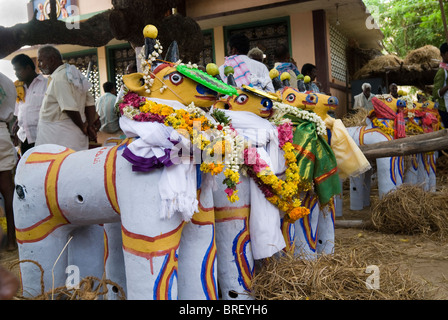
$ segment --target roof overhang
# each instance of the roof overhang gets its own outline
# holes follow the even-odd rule
[[[197,16],[193,16],[188,9],[193,7],[201,2],[201,0],[189,0],[187,3],[187,14],[197,21],[197,22],[203,30],[213,28],[219,26],[228,26],[238,24],[270,19],[287,16],[296,13],[308,12],[316,10],[324,10],[330,25],[334,26],[344,35],[348,38],[356,41],[361,48],[370,49],[382,49],[381,42],[384,36],[378,28],[372,28],[371,19],[365,5],[362,0],[313,0],[309,1],[303,0],[274,1],[256,6],[218,12],[209,13]],[[337,26],[337,19],[339,23]]]

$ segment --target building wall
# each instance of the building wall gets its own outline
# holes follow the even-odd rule
[[[78,5],[80,12],[81,15],[98,12],[112,8],[112,1],[110,0],[94,0],[96,1],[88,0],[78,0]]]
[[[237,0],[216,1],[204,0],[187,0],[186,3],[186,11],[188,16],[195,17],[199,17],[224,12],[232,11],[247,8],[255,7],[268,4],[286,2],[283,0],[243,0],[245,1]]]
[[[297,13],[290,15],[291,37],[291,45],[292,57],[296,62],[299,69],[306,63],[310,63],[315,64],[315,57],[313,26],[313,21],[312,12],[305,12],[303,13]]]
[[[214,28],[214,36],[215,56],[215,63],[219,66],[223,64],[224,64],[225,52],[224,30],[223,26],[219,26]]]

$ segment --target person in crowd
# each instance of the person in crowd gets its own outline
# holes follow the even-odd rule
[[[397,84],[393,83],[391,85],[390,83],[389,90],[389,94],[393,96],[391,97],[398,99],[400,96],[398,92],[398,88]]]
[[[225,67],[228,66],[233,67],[234,71],[234,76],[236,84],[240,87],[243,85],[252,85],[268,92],[274,92],[274,88],[270,77],[268,68],[262,63],[252,59],[247,56],[250,46],[249,39],[243,34],[235,34],[230,37],[227,45],[228,47],[228,51],[230,55],[225,58],[224,64],[219,67],[220,76],[223,81],[227,83],[227,77],[224,72]]]
[[[274,68],[277,69],[280,75],[284,72],[290,73],[290,86],[296,88],[297,88],[297,76],[301,75],[295,61],[291,57],[288,48],[284,45],[279,45],[275,51],[275,61]]]
[[[117,97],[116,96],[116,88],[112,82],[105,82],[103,85],[103,89],[105,94],[100,97],[96,102],[96,111],[99,117],[101,124],[98,134],[98,143],[102,144],[107,138],[114,136],[119,136],[123,133],[120,128],[119,123],[119,119],[118,114],[115,107]]]
[[[252,59],[260,62],[263,63],[264,58],[264,54],[262,50],[257,47],[253,47],[255,48],[250,49],[247,55],[248,57]]]
[[[354,97],[354,104],[353,109],[363,108],[369,111],[374,109],[373,108],[372,97],[374,96],[371,92],[371,85],[368,83],[363,83],[362,86],[362,92]]]
[[[127,65],[126,69],[125,74],[130,74],[135,73],[137,72],[137,68],[136,63],[132,61],[132,62]]]
[[[16,165],[17,161],[17,156],[16,151],[11,139],[11,135],[9,131],[7,123],[13,118],[17,93],[14,83],[8,77],[1,73],[0,74],[0,193],[3,195],[5,211],[7,231],[5,249],[9,251],[17,248],[13,210],[14,181],[12,172]]]
[[[438,111],[441,118],[443,124],[445,128],[448,128],[448,114],[447,110],[448,102],[448,43],[443,43],[440,47],[440,54],[442,58],[442,62],[440,63],[439,68],[434,78],[433,96],[434,100],[438,102]]]
[[[47,91],[43,100],[39,118],[39,122],[36,141],[35,145],[50,144],[56,144],[70,148],[76,151],[89,149],[89,138],[96,142],[96,135],[95,122],[97,118],[94,99],[92,95],[89,91],[91,85],[86,78],[75,66],[64,63],[60,52],[55,47],[47,45],[42,47],[38,51],[38,66],[44,75],[49,75]]]
[[[320,90],[318,86],[315,81],[317,76],[317,67],[311,63],[307,63],[302,66],[301,73],[302,73],[304,77],[308,76],[310,77],[310,81],[308,84],[309,87],[307,91],[311,91],[315,93],[320,93]]]
[[[0,300],[11,300],[16,295],[19,288],[20,283],[17,277],[11,272],[1,266],[0,267]],[[1,228],[0,229],[0,248],[2,248],[2,243],[5,237]]]
[[[37,127],[39,118],[39,114],[42,103],[47,87],[47,79],[41,74],[36,73],[36,68],[32,59],[28,56],[24,54],[19,54],[12,59],[11,63],[13,66],[18,81],[15,82],[16,88],[18,92],[18,96],[14,114],[17,118],[13,131],[19,141],[20,147],[20,153],[23,155],[29,149],[34,147],[37,134]]]

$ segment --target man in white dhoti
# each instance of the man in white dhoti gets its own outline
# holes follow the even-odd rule
[[[12,81],[0,72],[0,192],[4,199],[5,211],[7,227],[7,233],[6,246],[7,250],[13,250],[17,247],[15,233],[15,229],[13,211],[13,206],[14,184],[12,170],[16,166],[17,158],[16,152],[13,144],[11,138],[7,123],[12,120],[17,95],[15,87]],[[0,238],[0,244],[2,239]]]
[[[92,95],[89,91],[91,85],[86,78],[75,66],[63,63],[61,54],[57,49],[51,46],[44,46],[38,50],[38,59],[39,69],[46,75],[50,75],[48,79],[48,87],[40,111],[36,145],[49,144],[55,144],[67,147],[77,151],[89,149],[89,136],[92,140],[96,140],[96,131],[94,127],[94,122],[97,118],[94,99]]]

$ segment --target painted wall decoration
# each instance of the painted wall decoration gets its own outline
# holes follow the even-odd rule
[[[36,18],[41,21],[49,19],[50,9],[50,0],[33,0],[33,10],[37,10],[37,14]],[[66,9],[72,5],[76,5],[76,1],[70,0],[56,0],[56,4],[57,18],[62,19],[67,18],[72,15],[70,10]]]

